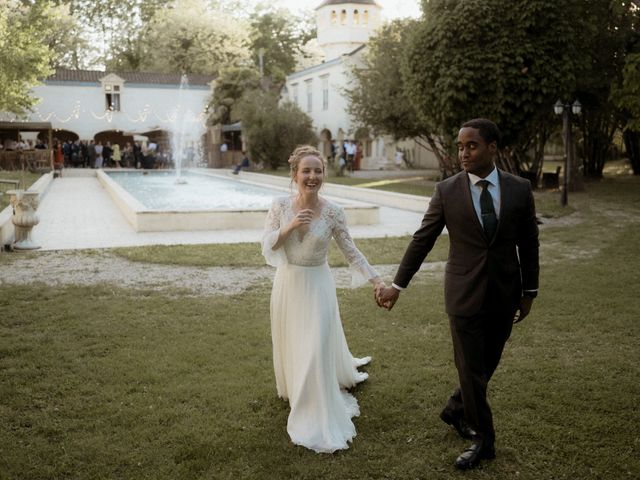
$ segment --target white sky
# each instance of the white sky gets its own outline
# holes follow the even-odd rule
[[[384,18],[389,19],[404,17],[412,17],[416,18],[421,15],[420,4],[420,0],[376,0],[378,4],[383,7],[382,14]],[[322,0],[272,0],[271,4],[275,4],[283,7],[293,12],[297,12],[301,10],[313,10],[322,3]]]

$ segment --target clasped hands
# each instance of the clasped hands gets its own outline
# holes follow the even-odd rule
[[[392,309],[399,297],[400,291],[392,286],[387,286],[384,282],[380,281],[374,285],[374,299],[379,307],[384,308],[389,311]]]

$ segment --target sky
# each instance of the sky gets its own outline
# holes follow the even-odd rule
[[[376,0],[378,4],[383,7],[382,14],[384,18],[389,19],[405,17],[412,17],[416,18],[421,15],[420,4],[420,0]],[[279,5],[293,12],[297,12],[301,10],[312,10],[322,3],[322,0],[274,0],[270,3]]]

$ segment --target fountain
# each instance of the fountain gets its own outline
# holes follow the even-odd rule
[[[137,232],[195,230],[262,229],[273,197],[292,194],[288,178],[278,178],[280,185],[234,179],[220,173],[192,171],[186,173],[188,184],[176,188],[174,175],[163,171],[145,172],[124,172],[97,170],[96,174],[99,181]],[[344,206],[350,225],[379,223],[378,206],[345,199],[334,199]]]
[[[192,125],[196,116],[187,103],[187,92],[189,88],[188,76],[184,73],[181,77],[181,81],[178,93],[176,107],[170,132],[172,156],[175,168],[176,174],[175,184],[184,184],[188,182],[182,175],[182,168],[184,160],[193,160],[196,153],[193,145],[200,141],[199,130]],[[197,136],[194,139],[194,131]]]
[[[193,171],[182,172],[183,166],[201,152],[193,152],[193,146],[201,142],[202,132],[202,119],[194,113],[198,106],[188,104],[188,78],[183,74],[171,122],[170,132],[172,155],[175,166],[175,175],[159,171],[147,172],[124,172],[97,170],[95,175],[131,225],[137,232],[246,229],[262,229],[267,212],[274,196],[292,194],[290,182],[287,178],[277,178],[283,185],[263,185],[263,179],[253,182],[211,172]],[[379,221],[378,207],[351,200],[340,199],[351,224],[373,224]]]

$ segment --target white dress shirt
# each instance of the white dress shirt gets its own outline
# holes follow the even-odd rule
[[[482,191],[482,186],[477,183],[482,180],[489,181],[488,189],[493,201],[496,216],[499,220],[500,214],[500,188],[498,172],[497,168],[494,168],[490,174],[483,178],[471,173],[468,174],[469,177],[471,194],[474,208],[481,225],[482,225],[482,218],[481,213],[480,198]]]

